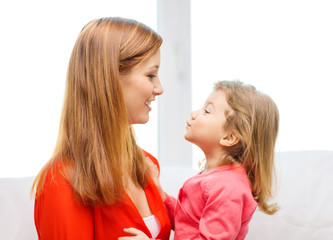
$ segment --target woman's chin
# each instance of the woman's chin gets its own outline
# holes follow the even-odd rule
[[[136,120],[131,122],[130,124],[146,124],[149,120],[149,116],[146,118],[136,119]]]

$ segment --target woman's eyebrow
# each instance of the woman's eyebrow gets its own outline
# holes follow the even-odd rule
[[[160,66],[159,65],[155,65],[153,66],[148,68],[149,70],[154,68],[159,69]]]

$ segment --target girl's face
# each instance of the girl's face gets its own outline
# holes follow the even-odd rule
[[[126,105],[129,122],[131,124],[146,123],[149,119],[149,113],[151,109],[150,105],[157,95],[161,95],[164,91],[162,87],[158,76],[158,72],[160,64],[160,50],[156,54],[149,58],[147,62],[138,66],[131,70],[131,72],[125,75],[121,75],[121,80],[125,104]]]
[[[191,119],[187,121],[185,137],[186,140],[195,144],[202,149],[205,154],[216,154],[220,153],[221,149],[220,140],[227,135],[224,126],[226,121],[225,112],[231,109],[228,104],[226,100],[226,95],[222,90],[218,90],[211,93],[208,97],[203,107],[200,109],[191,113]]]

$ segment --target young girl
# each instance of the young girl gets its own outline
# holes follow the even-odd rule
[[[268,201],[272,196],[272,181],[274,170],[274,148],[278,132],[279,116],[277,107],[270,97],[258,91],[252,86],[236,81],[222,81],[216,83],[213,91],[202,108],[191,113],[191,119],[187,121],[185,139],[199,146],[205,154],[205,167],[203,171],[185,182],[179,193],[178,200],[166,194],[161,187],[158,180],[158,169],[151,164],[154,178],[168,212],[172,227],[175,231],[175,240],[196,239],[240,240],[246,237],[248,230],[248,225],[257,206],[265,213],[272,214],[279,210],[275,204],[270,205]],[[137,229],[130,229],[125,231],[136,233]]]

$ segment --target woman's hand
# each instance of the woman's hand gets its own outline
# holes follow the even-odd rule
[[[125,227],[124,232],[132,235],[134,236],[131,236],[119,237],[118,240],[148,240],[150,239],[146,234],[139,230],[135,228],[126,228]]]
[[[158,189],[163,201],[168,197],[162,188],[160,183],[159,178],[160,173],[157,166],[147,157],[146,159],[148,164],[148,167],[150,175],[155,183]]]

